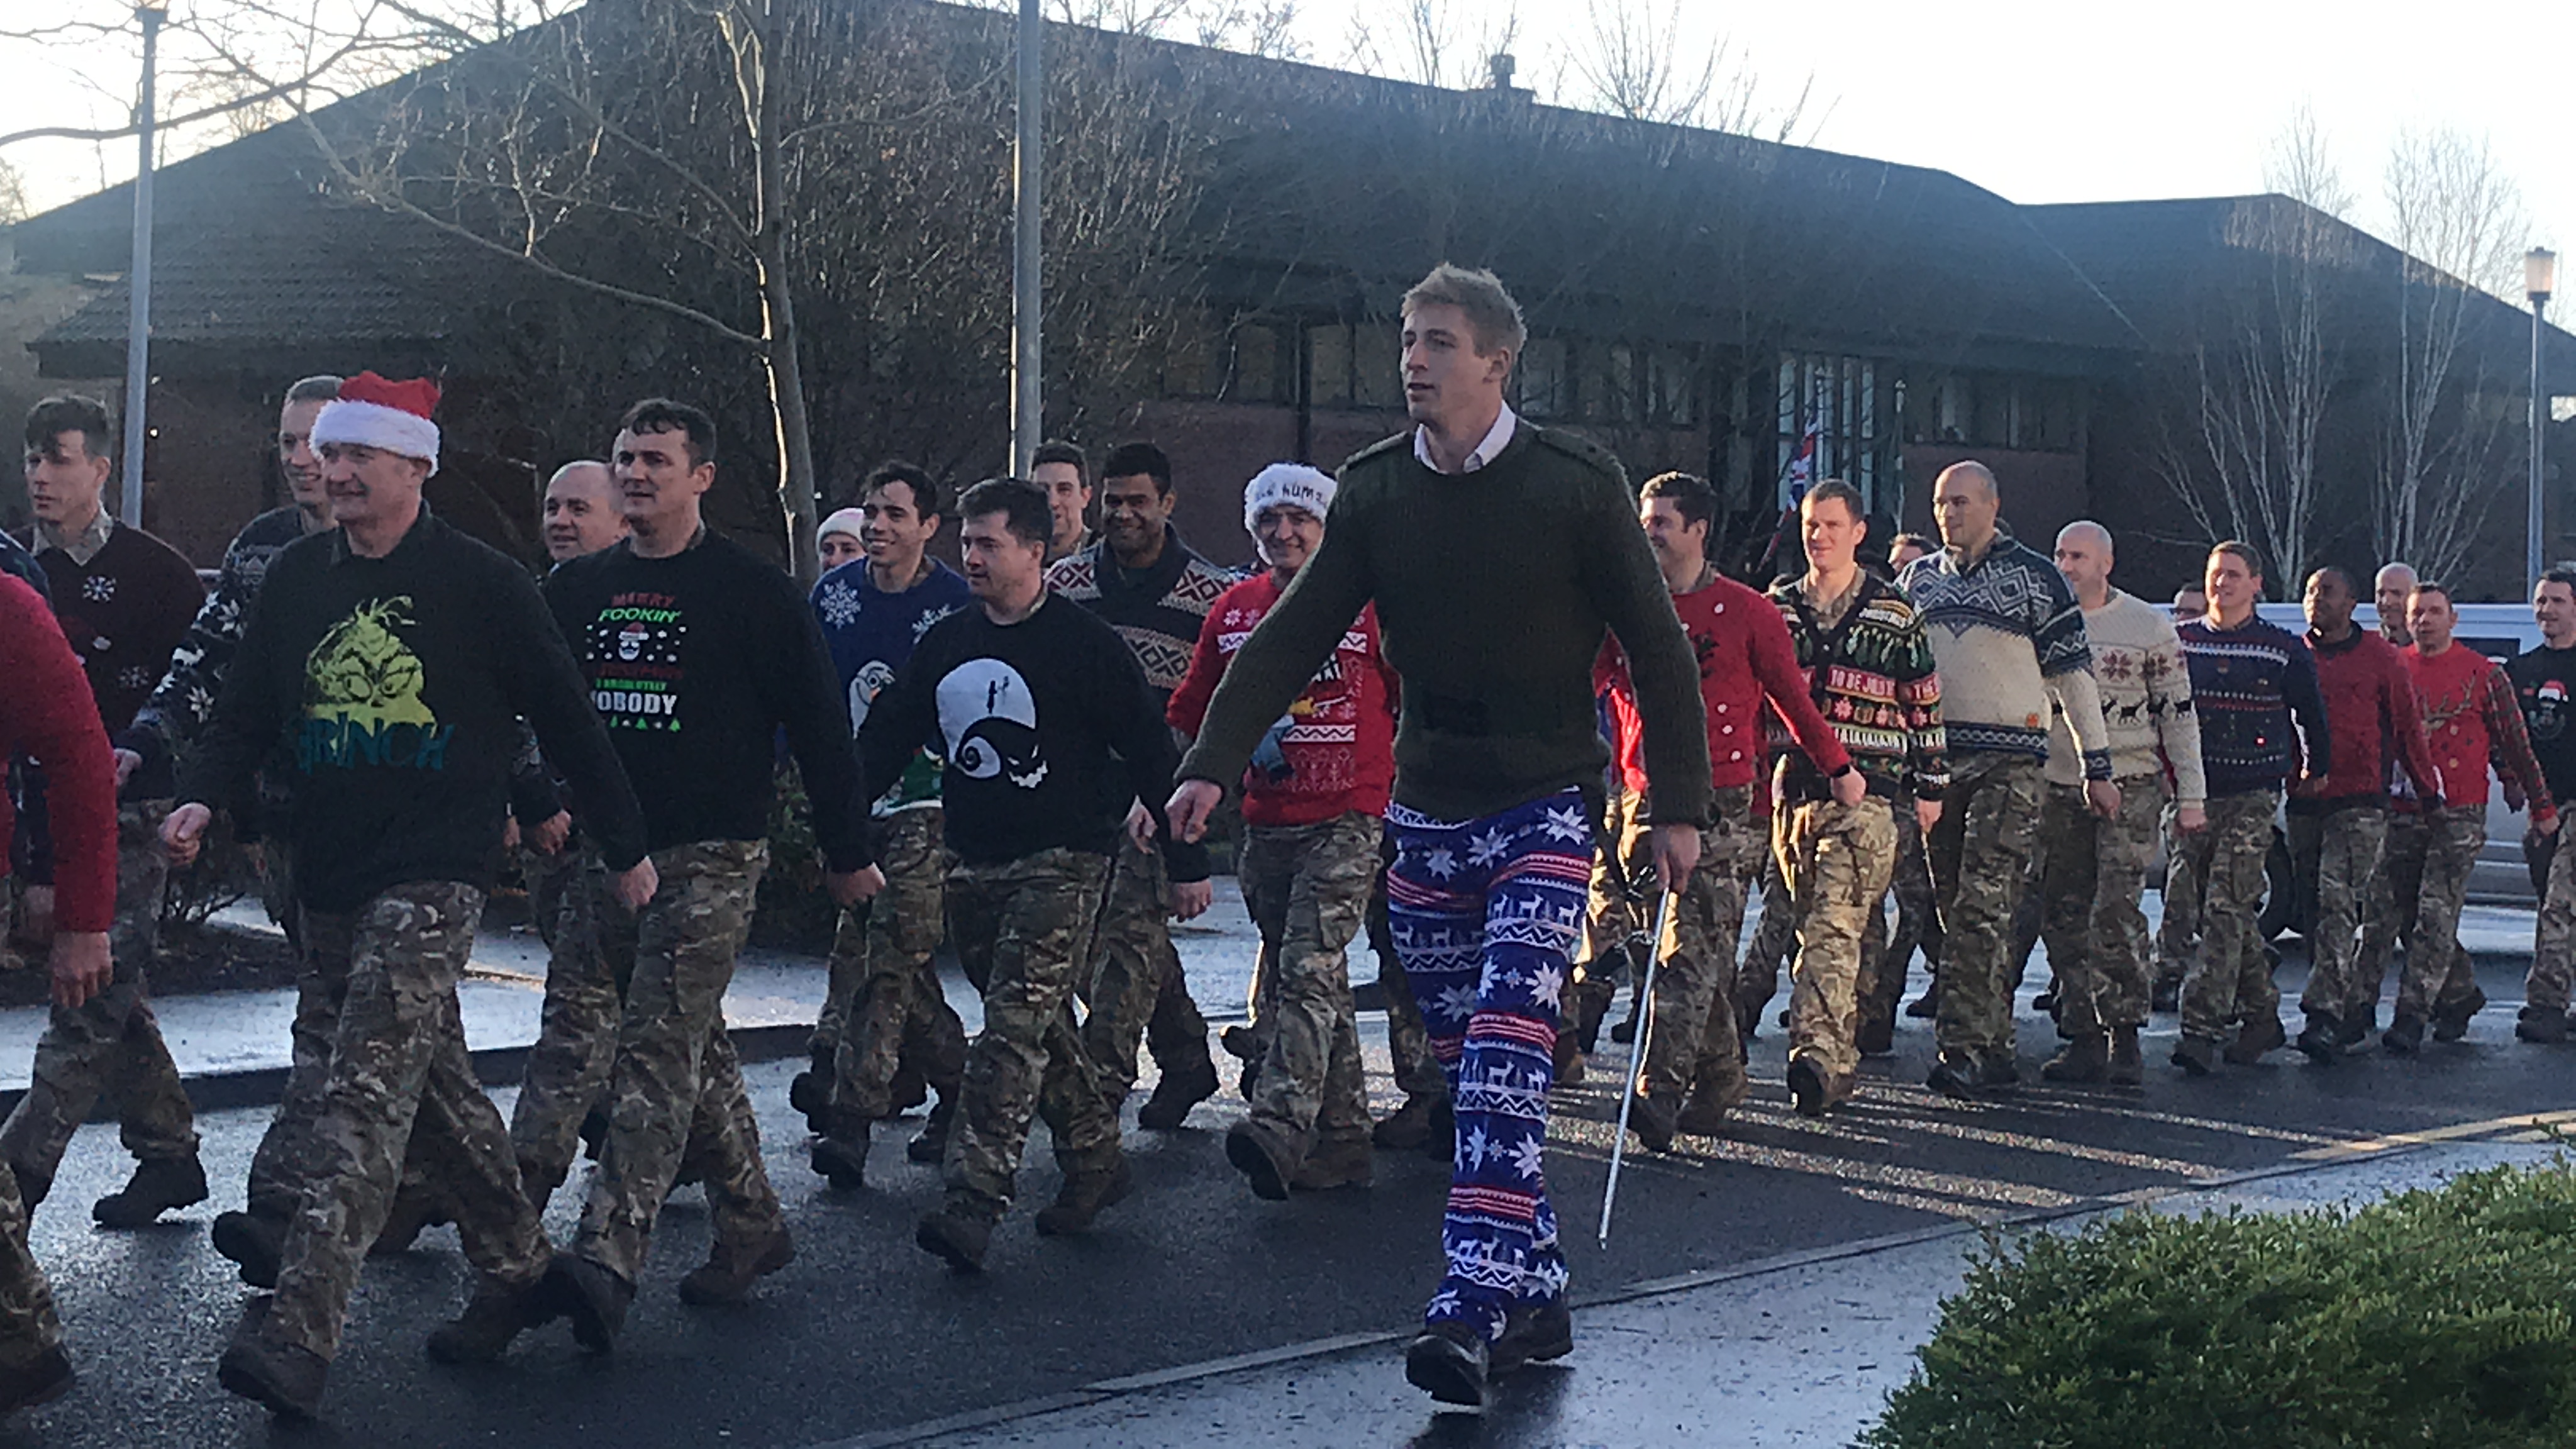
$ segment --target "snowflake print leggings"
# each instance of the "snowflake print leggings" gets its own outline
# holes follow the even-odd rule
[[[1450,1088],[1457,1120],[1452,1183],[1443,1223],[1444,1279],[1426,1311],[1426,1321],[1462,1323],[1492,1342],[1502,1331],[1507,1310],[1560,1297],[1569,1276],[1544,1182],[1543,1160],[1554,1041],[1569,962],[1583,918],[1593,842],[1591,819],[1579,791],[1571,790],[1464,824],[1437,821],[1395,805],[1388,814],[1399,852],[1387,875],[1390,921],[1397,950]]]

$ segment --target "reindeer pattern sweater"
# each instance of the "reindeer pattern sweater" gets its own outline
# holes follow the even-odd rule
[[[2110,747],[2112,778],[2124,780],[2171,771],[2178,803],[2201,804],[2206,798],[2199,727],[2188,668],[2174,624],[2165,610],[2115,588],[2103,608],[2082,612]],[[2052,784],[2073,785],[2083,780],[2080,756],[2062,709],[2052,720],[2047,777]]]

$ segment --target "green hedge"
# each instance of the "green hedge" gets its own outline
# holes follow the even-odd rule
[[[2080,1233],[1991,1237],[1881,1421],[1860,1440],[1868,1449],[2094,1449],[2226,1449],[2576,1445],[2576,1172],[2564,1161],[2542,1170],[2494,1169],[2348,1212],[2183,1217],[2140,1211],[2096,1222]]]

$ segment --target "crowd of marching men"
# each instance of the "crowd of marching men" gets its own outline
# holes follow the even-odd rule
[[[629,408],[604,459],[564,465],[545,490],[542,581],[422,504],[441,447],[433,383],[313,376],[286,390],[276,442],[292,501],[244,527],[208,590],[176,551],[104,510],[112,420],[94,400],[48,398],[26,420],[33,528],[0,547],[0,720],[23,893],[51,918],[53,1009],[25,1096],[0,1129],[0,1409],[58,1396],[73,1373],[27,1230],[76,1127],[106,1095],[136,1170],[92,1215],[128,1229],[209,1197],[190,1108],[145,988],[168,870],[194,861],[218,811],[263,841],[263,889],[299,960],[291,1076],[239,1206],[214,1218],[213,1244],[256,1289],[216,1367],[223,1386],[289,1417],[315,1415],[367,1252],[453,1221],[477,1282],[426,1348],[440,1363],[487,1361],[554,1319],[603,1354],[622,1334],[660,1207],[678,1182],[704,1184],[715,1242],[677,1289],[689,1304],[736,1303],[794,1256],[721,1006],[766,868],[780,740],[800,772],[839,926],[810,1064],[790,1085],[816,1173],[864,1189],[880,1124],[932,1104],[902,1152],[945,1183],[915,1241],[955,1271],[978,1271],[1009,1206],[1032,1119],[1044,1120],[1063,1180],[1035,1230],[1076,1234],[1132,1192],[1121,1112],[1150,1052],[1160,1076],[1135,1125],[1171,1130],[1220,1084],[1168,927],[1211,908],[1210,820],[1238,812],[1233,869],[1262,943],[1251,1022],[1224,1033],[1250,1112],[1226,1130],[1225,1155],[1260,1199],[1367,1185],[1377,1151],[1426,1149],[1452,1162],[1439,1283],[1405,1358],[1410,1381],[1444,1402],[1480,1403],[1492,1377],[1573,1350],[1564,1256],[1543,1173],[1549,1090],[1581,1077],[1622,982],[1632,987],[1623,1121],[1644,1150],[1719,1131],[1751,1090],[1745,1048],[1789,964],[1787,1095],[1802,1114],[1832,1113],[1909,1009],[1934,1020],[1933,1089],[1973,1101],[2019,1081],[2013,1003],[2034,938],[2047,943],[2052,1082],[2137,1087],[2150,1012],[2180,1008],[2172,1068],[2196,1077],[2291,1046],[2317,1063],[2459,1039],[2484,1002],[2455,933],[2495,774],[2546,856],[2576,770],[2565,666],[2576,661],[2576,574],[2548,573],[2533,597],[2544,643],[2505,668],[2453,640],[2449,591],[2393,565],[2377,579],[2380,629],[2357,626],[2358,582],[2331,566],[2304,580],[2305,636],[2263,622],[2264,560],[2239,542],[2211,549],[2201,597],[2168,610],[2118,589],[2110,533],[2072,523],[2046,556],[2011,535],[1994,474],[1960,462],[1932,490],[1938,538],[1873,539],[1861,495],[1831,479],[1803,491],[1786,568],[1764,591],[1710,561],[1716,494],[1680,472],[1632,486],[1605,452],[1515,416],[1503,399],[1525,330],[1498,279],[1444,264],[1406,296],[1403,348],[1410,428],[1329,473],[1283,462],[1245,485],[1242,514],[1262,567],[1242,576],[1195,553],[1173,528],[1173,470],[1153,445],[1040,447],[1029,475],[951,489],[911,464],[881,465],[818,531],[826,571],[811,592],[702,521],[719,458],[713,420],[667,398]],[[507,852],[551,948],[540,1038],[507,1121],[472,1072],[454,993]],[[2301,1031],[2290,1037],[2259,922],[2278,821],[2317,896]],[[2549,858],[2521,1037],[2566,1039],[2576,855]],[[1346,961],[1363,937],[1378,948],[1400,1107],[1371,1120]],[[573,1239],[552,1243],[539,1220],[587,1141],[595,1158]],[[944,943],[984,1000],[970,1041],[933,965]],[[2140,905],[2161,854],[2162,946]],[[1923,1000],[1901,1000],[1918,949],[1935,967]],[[2404,962],[2384,1032],[2377,1011],[2391,958]]]

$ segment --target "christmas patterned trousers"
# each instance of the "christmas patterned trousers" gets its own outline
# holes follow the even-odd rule
[[[1569,1276],[1544,1183],[1544,1149],[1554,1041],[1573,947],[1583,921],[1594,828],[1579,792],[1570,789],[1482,819],[1443,823],[1396,805],[1388,813],[1399,845],[1388,888],[1395,941],[1451,1089],[1457,1126],[1453,1175],[1442,1231],[1446,1273],[1424,1316],[1429,1324],[1454,1323],[1494,1341],[1511,1306],[1559,1299]]]

